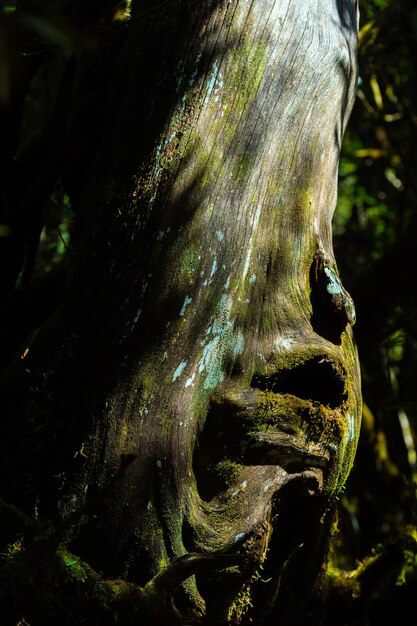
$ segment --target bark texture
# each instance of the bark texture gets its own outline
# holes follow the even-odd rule
[[[42,515],[61,520],[62,536],[73,551],[106,576],[144,585],[174,561],[174,608],[163,609],[162,624],[193,616],[213,624],[286,619],[308,588],[318,568],[326,535],[329,504],[342,489],[354,459],[361,411],[358,362],[351,329],[354,307],[340,280],[332,250],[331,219],[335,205],[340,144],[353,101],[356,78],[357,3],[346,0],[171,1],[156,3],[140,2],[115,47],[117,53],[107,68],[85,63],[80,81],[102,72],[104,102],[94,136],[100,149],[94,156],[93,183],[85,176],[73,236],[69,276],[62,305],[39,331],[24,358],[10,369],[2,388],[4,442],[17,440],[35,414],[44,421],[37,443],[19,443],[17,463],[41,472],[38,509]],[[28,485],[28,510],[36,489]],[[69,164],[66,178],[77,178]],[[187,562],[187,580],[180,566]],[[19,398],[17,384],[26,390]]]

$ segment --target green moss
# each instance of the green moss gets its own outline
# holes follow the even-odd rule
[[[138,384],[141,394],[141,400],[144,405],[152,402],[155,396],[159,393],[160,387],[160,382],[157,375],[155,373],[155,363],[157,360],[158,355],[152,351],[149,351],[141,366],[140,373],[140,377],[138,380]]]
[[[103,626],[112,622],[110,607],[111,593],[105,581],[90,567],[68,551],[66,547],[60,545],[56,550],[49,537],[39,536],[24,551],[17,545],[13,547],[14,556],[0,567],[0,603],[2,607],[2,623],[15,624],[24,614],[29,623],[50,625],[59,623],[65,626],[77,623],[88,623],[92,626]]]
[[[230,100],[234,108],[239,112],[246,110],[249,103],[254,100],[260,87],[265,72],[268,56],[268,45],[262,41],[256,44],[249,37],[237,48],[233,49],[231,56],[228,62],[225,74],[226,80],[231,86],[232,96]]]
[[[272,176],[269,176],[267,182],[267,196],[270,200],[274,200],[279,196],[281,189],[280,185],[277,183],[279,182],[278,175],[276,179]]]
[[[102,596],[107,594],[106,585],[97,572],[79,558],[67,550],[66,546],[60,545],[56,551],[56,555],[59,577],[63,574],[62,579],[67,582],[77,583],[81,593],[86,594]]]
[[[131,585],[128,583],[120,579],[116,579],[112,580],[106,580],[106,587],[110,590],[112,595],[118,598],[122,597],[130,592]]]
[[[68,570],[71,576],[72,577],[81,582],[86,582],[88,578],[88,573],[86,567],[79,558],[78,558],[66,551],[66,549],[61,547],[57,552],[57,556],[62,559],[63,567]]]
[[[319,440],[325,432],[327,437],[330,433],[338,439],[345,436],[347,427],[345,418],[339,410],[333,410],[324,406],[318,402],[299,398],[290,394],[279,394],[269,391],[264,392],[258,391],[258,407],[257,412],[258,424],[262,424],[266,426],[275,426],[281,422],[288,422],[294,425],[298,424],[307,428],[310,437],[314,440]],[[300,419],[304,414],[305,418]]]
[[[254,154],[249,152],[245,152],[238,155],[235,162],[233,166],[232,173],[233,180],[239,183],[244,183],[248,178],[253,167],[254,161]]]
[[[180,258],[179,264],[180,268],[180,272],[185,273],[195,273],[198,267],[201,257],[198,251],[195,247],[190,247],[184,251]]]
[[[169,563],[169,561],[167,557],[161,557],[158,562],[158,571],[159,571],[163,570],[168,567]]]
[[[270,391],[257,391],[258,401],[258,413],[260,421],[268,425],[274,423],[277,418],[284,417],[286,416],[296,418],[300,414],[300,410],[304,409],[305,402],[297,397],[286,394],[280,394]]]
[[[265,558],[265,553],[261,557],[261,561],[258,568],[251,577],[249,581],[244,585],[237,595],[230,608],[228,614],[228,622],[231,624],[239,624],[246,613],[253,607],[254,585],[261,583],[265,584],[271,581],[271,578],[263,579],[263,567],[262,563]]]
[[[361,587],[360,583],[355,576],[355,572],[351,572],[340,569],[329,563],[326,565],[326,586],[334,593],[352,598],[359,598],[361,591]]]
[[[409,550],[404,550],[404,562],[398,575],[395,582],[396,586],[403,586],[411,583],[417,581],[417,553]]]
[[[231,459],[225,459],[216,465],[216,473],[219,478],[225,485],[229,486],[232,484],[237,482],[238,477],[242,470],[243,466],[230,460]]]
[[[248,611],[249,609],[253,607],[252,599],[251,584],[246,584],[237,595],[230,608],[228,612],[227,620],[229,624],[239,624],[244,616]]]

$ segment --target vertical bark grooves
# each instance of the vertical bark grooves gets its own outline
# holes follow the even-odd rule
[[[124,90],[109,101],[111,119],[96,166],[95,182],[86,190],[76,232],[78,243],[64,306],[40,332],[28,366],[50,377],[33,401],[56,420],[54,474],[45,486],[59,498],[60,516],[85,504],[89,513],[71,536],[73,548],[105,574],[144,583],[174,559],[190,551],[212,552],[242,551],[254,564],[249,576],[229,574],[223,600],[215,599],[217,582],[199,583],[209,611],[239,624],[248,613],[239,590],[255,587],[254,571],[265,558],[275,521],[292,497],[329,499],[342,488],[355,453],[360,413],[360,384],[355,346],[347,319],[332,334],[318,333],[321,324],[312,324],[311,268],[318,253],[336,273],[331,241],[331,217],[335,206],[338,161],[342,134],[351,109],[356,75],[356,3],[339,0],[276,1],[272,0],[161,3],[153,10],[147,2],[130,29],[123,54],[114,64]],[[184,596],[197,612],[205,606],[193,579],[185,585]],[[207,440],[207,419],[216,425]],[[281,564],[291,557],[283,551],[278,560]],[[324,284],[328,295],[334,283]]]

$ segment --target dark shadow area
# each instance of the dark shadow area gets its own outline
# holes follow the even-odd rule
[[[344,28],[349,32],[355,33],[357,28],[358,2],[358,0],[336,0],[335,3],[339,14],[340,20]]]
[[[263,391],[270,391],[274,393],[289,394],[300,398],[317,402],[334,409],[342,406],[347,396],[345,390],[345,379],[342,373],[336,369],[333,363],[325,358],[319,356],[288,370],[284,370],[268,377],[254,377],[251,382],[252,386]]]
[[[261,572],[262,582],[257,586],[254,606],[261,608],[259,619],[265,617],[265,626],[274,626],[281,623],[293,626],[300,626],[307,623],[305,609],[308,602],[312,583],[319,571],[326,542],[329,520],[322,524],[318,522],[320,515],[324,508],[324,501],[304,495],[305,484],[299,483],[299,497],[294,497],[294,484],[289,483],[287,492],[284,488],[279,505],[284,510],[274,519],[274,527],[269,550]],[[297,580],[297,594],[293,593],[293,580]],[[280,568],[276,568],[277,561],[282,564]],[[274,600],[271,607],[271,595]],[[286,497],[288,501],[285,506]]]
[[[58,183],[70,195],[75,213],[69,262],[69,280],[62,276],[65,292],[51,279],[51,301],[40,303],[46,291],[38,282],[7,298],[2,309],[5,372],[1,382],[2,415],[0,440],[2,471],[2,496],[32,516],[40,496],[42,502],[40,514],[56,520],[58,504],[83,466],[83,455],[73,456],[91,434],[96,416],[106,412],[99,393],[113,389],[126,375],[127,362],[121,363],[127,347],[118,345],[119,331],[139,305],[140,292],[135,293],[130,307],[122,306],[135,280],[155,262],[154,273],[163,276],[165,250],[150,236],[164,209],[158,197],[150,216],[146,198],[126,210],[122,226],[118,220],[120,206],[125,206],[132,189],[132,179],[147,162],[175,106],[184,96],[192,77],[195,82],[207,71],[212,58],[223,53],[214,40],[196,64],[196,50],[202,25],[219,4],[218,0],[198,5],[182,0],[177,2],[141,3],[132,19],[123,23],[113,22],[110,15],[95,24],[91,13],[84,25],[77,17],[77,28],[84,30],[87,43],[62,63],[68,65],[54,110],[37,143],[43,150],[25,149],[25,170],[19,168],[19,158],[8,183],[29,198],[34,182],[31,178],[21,181],[17,172],[45,170],[48,180],[41,186],[44,200]],[[183,292],[162,299],[159,318],[152,311],[144,313],[146,332],[135,333],[132,342],[136,349],[140,340],[144,350],[155,342],[174,309],[178,311]],[[170,208],[179,230],[191,219],[197,207],[187,197],[194,192],[194,182]],[[77,546],[86,558],[92,546],[107,529],[102,523],[98,531],[94,525]],[[31,333],[41,326],[34,346],[30,345],[27,362],[14,353]],[[23,260],[9,266],[14,275],[6,279],[4,293],[13,287],[23,264]],[[36,195],[36,240],[41,229],[44,206]],[[105,550],[97,557],[98,567],[114,574]],[[135,247],[126,256],[126,232],[129,228],[135,235]],[[100,491],[100,477],[91,476],[89,497]],[[19,214],[20,208],[9,203],[6,221]],[[12,160],[20,142],[16,140],[5,157]],[[98,512],[105,517],[106,503],[94,501]],[[22,119],[18,114],[13,131],[19,136]],[[181,87],[176,83],[180,63],[183,59]],[[107,423],[102,420],[103,446],[105,446]],[[47,58],[60,51],[47,45]],[[37,68],[25,84],[24,98]],[[43,48],[45,42],[36,35],[33,40]],[[132,407],[124,404],[121,411],[132,414]],[[11,239],[6,242],[6,257],[10,252]],[[136,539],[130,535],[126,552]],[[72,17],[63,15],[64,28]],[[147,570],[146,558],[138,567]],[[50,17],[41,15],[46,26]],[[148,221],[145,229],[136,225]],[[22,305],[26,313],[16,310]],[[103,7],[96,7],[100,16]]]
[[[323,261],[320,257],[315,257],[310,270],[310,299],[312,307],[311,323],[314,330],[317,334],[336,345],[341,345],[341,336],[348,322],[346,307],[347,303],[344,296],[345,292],[340,280],[329,267]]]

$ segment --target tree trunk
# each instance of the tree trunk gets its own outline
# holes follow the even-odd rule
[[[291,623],[317,572],[328,530],[329,504],[342,489],[354,458],[361,410],[358,362],[352,335],[353,305],[339,278],[332,249],[331,219],[335,204],[340,144],[353,101],[356,77],[357,8],[353,0],[245,0],[139,3],[100,66],[88,56],[79,70],[78,87],[100,84],[101,108],[93,135],[97,149],[82,179],[77,129],[82,128],[88,92],[78,91],[72,119],[73,155],[69,155],[63,183],[70,187],[82,182],[70,253],[70,269],[63,302],[3,378],[0,401],[5,409],[3,441],[17,449],[14,462],[7,456],[8,472],[17,475],[3,491],[12,502],[19,500],[11,492],[24,481],[24,508],[31,514],[35,499],[41,516],[55,519],[69,548],[106,577],[120,577],[142,586],[165,568],[178,578],[173,607],[158,607],[152,625],[205,614],[206,623]],[[186,577],[176,559],[189,554]]]

